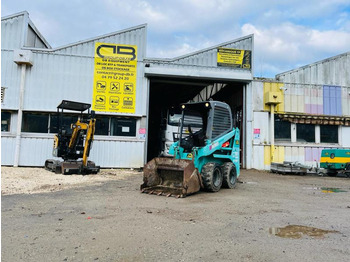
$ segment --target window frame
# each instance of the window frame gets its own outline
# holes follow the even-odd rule
[[[292,140],[292,123],[288,121],[284,121],[282,120],[276,115],[274,119],[274,140],[277,142],[291,142]],[[277,138],[276,135],[277,131],[276,133],[276,123],[277,121],[275,120],[279,120],[279,122],[284,124],[287,123],[289,124],[289,137],[281,138]]]
[[[319,131],[320,133],[320,143],[325,144],[339,144],[339,125],[320,125]],[[322,127],[334,127],[336,129],[335,132],[337,140],[336,142],[323,142],[322,139]]]
[[[116,116],[101,114],[96,115],[96,119],[102,118],[103,119],[107,119],[106,124],[108,125],[107,129],[107,134],[96,134],[95,130],[95,136],[102,137],[107,137],[110,139],[133,139],[137,138],[137,132],[139,125],[139,117],[130,116]],[[55,124],[55,117],[58,117],[57,112],[51,112],[29,111],[23,111],[23,115],[22,122],[21,131],[24,135],[29,134],[35,135],[35,136],[56,134],[58,132],[52,129]],[[26,114],[31,114],[44,115],[48,117],[47,126],[47,132],[43,132],[25,131],[23,130],[24,124],[25,118],[24,120]],[[112,135],[112,122],[114,118],[116,121],[129,119],[134,121],[132,128],[132,135]],[[79,113],[67,113],[66,116],[78,119]]]
[[[1,114],[5,113],[3,114],[8,113],[9,115],[9,119],[8,117],[9,122],[10,123],[6,125],[8,125],[8,130],[5,131],[5,129],[3,132],[2,127],[2,122],[1,125],[1,132],[9,133],[11,132],[12,122],[12,114],[13,116],[12,112],[3,110],[2,109]],[[1,115],[1,122],[3,121],[3,117]]]

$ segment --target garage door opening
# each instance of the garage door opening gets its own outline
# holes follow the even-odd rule
[[[195,79],[184,79],[166,78],[152,77],[150,80],[150,94],[149,101],[148,124],[147,161],[159,156],[167,153],[167,148],[165,142],[165,133],[170,124],[174,130],[176,130],[178,124],[176,122],[178,110],[181,103],[203,101],[211,99],[226,102],[231,108],[235,126],[239,127],[241,131],[241,140],[242,142],[243,127],[242,123],[243,115],[243,87],[246,83],[238,82],[219,82],[207,80]],[[169,119],[173,119],[171,123],[169,123]],[[242,151],[242,143],[241,144],[241,153]],[[173,117],[167,117],[171,115]]]

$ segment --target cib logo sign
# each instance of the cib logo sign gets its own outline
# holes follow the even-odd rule
[[[101,44],[97,46],[96,51],[96,55],[101,58],[115,58],[123,60],[129,60],[131,61],[136,59],[136,48],[133,46],[120,45],[106,44]]]

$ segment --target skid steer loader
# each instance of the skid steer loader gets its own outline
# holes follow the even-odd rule
[[[178,136],[176,142],[171,145],[169,152],[174,158],[154,158],[144,166],[143,184],[141,186],[141,192],[145,193],[170,196],[181,197],[197,192],[201,189],[208,191],[215,192],[219,191],[222,186],[228,188],[234,188],[240,172],[240,132],[238,128],[234,128],[231,110],[229,106],[225,103],[216,101],[205,101],[207,102],[190,103],[182,104],[182,117],[180,121]],[[193,133],[191,125],[202,128]],[[191,116],[194,122],[192,124],[187,116]],[[193,117],[196,115],[200,117]]]
[[[89,154],[91,149],[95,131],[95,125],[96,121],[95,116],[95,112],[90,110],[91,105],[89,104],[65,100],[63,100],[57,107],[57,114],[58,116],[56,126],[58,133],[54,136],[53,156],[63,158],[63,161],[51,159],[45,160],[45,168],[56,173],[69,174],[95,174],[99,172],[100,167],[96,166],[94,162],[88,160]],[[64,115],[64,110],[79,111],[80,115],[75,123],[68,122],[70,124],[64,123],[67,119],[67,115]],[[88,114],[84,114],[82,113],[88,109]],[[56,123],[52,123],[53,127]],[[81,158],[83,160],[77,160]]]

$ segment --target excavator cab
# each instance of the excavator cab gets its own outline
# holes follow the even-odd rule
[[[51,159],[46,160],[45,164],[45,168],[56,173],[69,174],[84,174],[99,173],[100,167],[96,166],[94,162],[88,160],[89,154],[91,149],[95,131],[95,125],[96,121],[95,116],[95,112],[90,110],[91,105],[89,104],[72,101],[64,100],[57,106],[57,119],[56,123],[52,123],[52,125],[57,132],[54,138],[53,156],[63,158],[63,161]],[[68,110],[78,112],[80,113],[76,122],[73,122],[72,117],[64,112],[64,110]]]

